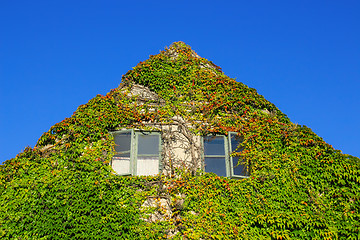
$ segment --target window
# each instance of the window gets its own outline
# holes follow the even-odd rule
[[[249,172],[247,167],[242,164],[239,157],[232,156],[231,153],[234,152],[239,145],[241,141],[240,137],[235,132],[229,132],[228,136],[220,135],[203,136],[204,156],[205,172],[212,172],[220,176],[239,178],[249,177]]]
[[[140,132],[132,130],[126,130],[124,131],[119,131],[113,133],[115,144],[115,154],[112,160],[111,165],[115,172],[120,175],[155,175],[160,172],[160,168],[161,160],[160,162],[161,145],[160,134],[156,132]]]

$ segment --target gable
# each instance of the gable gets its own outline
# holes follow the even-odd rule
[[[176,43],[168,49],[139,64],[124,76],[121,85],[104,96],[99,95],[77,109],[73,115],[56,124],[43,134],[34,148],[28,148],[13,159],[5,162],[0,169],[1,210],[0,215],[1,222],[0,236],[49,236],[49,233],[72,237],[78,234],[106,237],[112,236],[129,237],[146,235],[160,237],[171,232],[182,237],[197,237],[262,238],[357,238],[359,230],[360,160],[335,150],[307,127],[291,123],[289,119],[255,90],[226,76],[219,67],[195,54],[189,47],[182,43]],[[132,148],[116,149],[112,132],[131,130],[138,133],[161,132],[161,159],[169,159],[162,166],[163,176],[121,177],[111,173],[110,163],[119,150],[120,154],[140,153]],[[206,170],[206,158],[221,158],[223,171],[236,173],[234,158],[242,159],[243,166],[251,166],[251,176],[240,181],[236,181],[213,174],[205,174],[197,169]],[[225,150],[220,154],[204,151],[203,141],[206,136],[221,138]],[[154,221],[138,208],[144,203],[157,203],[153,212],[161,216]],[[228,151],[232,146],[230,132],[239,134],[241,143],[233,154]],[[139,163],[119,158],[130,163],[127,172],[138,170],[130,165]],[[167,210],[167,215],[160,215],[163,209]],[[190,169],[186,174],[180,168]]]

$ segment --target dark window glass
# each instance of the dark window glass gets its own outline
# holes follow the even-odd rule
[[[222,136],[205,136],[204,139],[204,154],[207,155],[225,155],[224,144],[224,137]]]
[[[247,169],[247,167],[241,162],[241,158],[232,156],[233,166],[233,173],[234,175],[245,176],[249,176]],[[230,134],[231,146],[231,151],[234,152],[237,148],[239,144],[240,144],[242,140],[241,139],[237,134],[232,133]],[[242,151],[242,148],[239,148],[237,152]]]
[[[235,135],[237,134],[230,134],[231,144],[231,152],[235,151],[238,146],[240,142],[238,136]]]
[[[226,176],[226,169],[225,158],[223,157],[205,157],[205,172],[212,172],[218,175],[219,176]]]
[[[138,137],[138,154],[146,154],[144,155],[152,154],[156,155],[159,154],[159,136],[157,135],[153,135],[139,134]]]
[[[126,158],[130,160],[130,152],[126,152],[128,153],[116,154],[113,156],[116,157],[123,159],[127,159]]]
[[[245,176],[249,176],[247,169],[247,167],[245,166],[240,162],[239,166],[238,163],[241,158],[237,157],[231,157],[233,158],[234,174],[235,175]]]
[[[114,134],[115,147],[115,151],[118,152],[130,151],[131,141],[131,132],[126,132],[124,133],[118,133]]]

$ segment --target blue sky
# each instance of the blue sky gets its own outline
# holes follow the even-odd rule
[[[118,86],[122,75],[137,64],[176,41],[184,41],[201,56],[220,66],[227,75],[255,89],[273,103],[294,122],[309,127],[327,142],[345,153],[360,157],[360,96],[360,2],[348,0],[340,1],[269,1],[265,0],[249,1],[79,1],[56,0],[52,1],[18,1],[2,0],[0,6],[0,163],[15,156],[27,146],[34,146],[38,138],[54,124],[72,115],[78,106],[87,102],[97,94],[106,94],[109,90]]]

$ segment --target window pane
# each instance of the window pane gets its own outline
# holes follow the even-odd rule
[[[241,164],[237,165],[239,161],[240,158],[238,157],[231,157],[233,158],[234,174],[235,175],[245,176],[249,176],[247,169],[247,167],[240,163]]]
[[[127,132],[123,133],[115,133],[114,135],[115,147],[115,151],[118,152],[128,151],[130,150],[131,142],[131,132]]]
[[[155,175],[159,173],[159,159],[158,157],[148,156],[150,157],[144,156],[140,156],[142,157],[138,157],[137,162],[137,171],[136,175],[147,175],[145,176],[151,175]]]
[[[205,157],[205,172],[212,172],[218,175],[219,176],[226,176],[226,167],[225,158],[217,157]]]
[[[129,174],[130,172],[130,155],[129,153],[127,154],[119,154],[114,156],[112,160],[112,167],[114,171],[118,174]]]
[[[151,135],[141,134],[141,132],[138,136],[138,154],[159,154],[159,135]]]
[[[207,155],[225,155],[224,144],[224,137],[222,136],[205,136],[204,139],[204,154]]]
[[[231,152],[235,151],[238,146],[241,142],[240,136],[239,138],[236,134],[230,134],[231,144]]]

